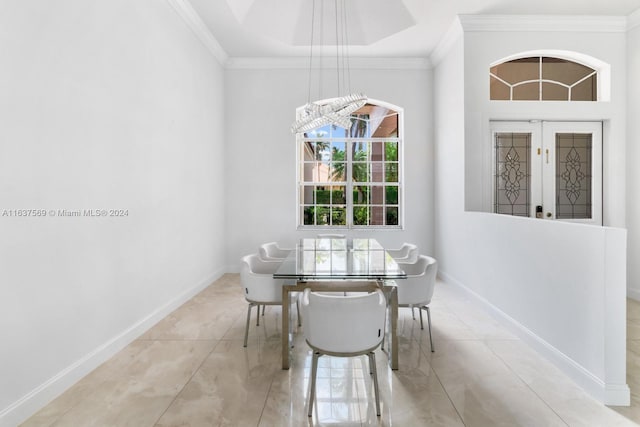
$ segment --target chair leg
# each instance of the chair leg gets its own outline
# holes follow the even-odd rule
[[[319,352],[314,352],[312,359],[312,366],[310,382],[309,391],[308,415],[308,418],[312,416],[313,403],[315,399],[316,378],[318,361],[320,354]]]
[[[266,305],[263,305],[262,308],[262,316],[264,316],[265,312]]]
[[[252,302],[248,304],[247,316],[245,332],[244,341],[244,347],[247,347],[248,335],[250,320],[251,310],[253,306]],[[258,310],[259,312],[259,307]]]
[[[256,326],[259,326],[260,316],[260,306],[258,303],[257,308],[257,319]],[[263,314],[264,312],[264,307],[265,307],[263,304]]]
[[[381,415],[380,407],[379,392],[377,372],[377,369],[375,360],[375,356],[374,352],[370,352],[368,356],[369,356],[370,371],[372,371],[374,386],[374,391],[376,407],[376,411],[377,417]]]
[[[423,324],[422,307],[419,307],[420,323],[422,331],[424,328]]]
[[[430,310],[428,306],[425,306],[425,308],[427,312],[428,322],[429,336],[430,338],[431,352],[434,352],[434,347],[432,338],[431,327],[431,321]]]
[[[296,299],[297,318],[298,320],[298,327],[302,326],[301,323],[300,307],[299,300]]]
[[[415,320],[415,313],[414,306],[409,307],[411,308],[412,315],[412,319]]]

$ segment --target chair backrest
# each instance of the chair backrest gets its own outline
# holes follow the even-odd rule
[[[291,250],[282,248],[279,247],[276,242],[268,242],[260,245],[259,250],[259,255],[262,260],[270,261],[275,260],[282,260],[286,258],[289,254]]]
[[[385,298],[380,290],[369,294],[361,294],[353,296],[336,296],[313,293],[306,289],[301,296],[301,308],[304,321],[304,334],[309,345],[322,351],[332,353],[345,353],[350,354],[369,351],[375,348],[383,341],[386,306]]]
[[[398,288],[398,304],[402,305],[413,304],[429,304],[433,295],[437,271],[437,262],[434,258],[423,255],[420,255],[415,263],[398,263],[399,267],[407,274],[407,279],[400,279],[396,280]]]
[[[408,244],[408,251],[407,256],[399,260],[400,262],[411,263],[415,263],[418,259],[420,254],[417,246],[413,244]]]
[[[263,303],[278,303],[282,301],[282,291],[283,279],[273,279],[273,274],[277,269],[280,263],[262,261],[256,253],[242,258],[240,276],[245,298],[250,302]]]
[[[405,242],[400,248],[396,249],[387,249],[387,251],[397,262],[408,263],[414,263],[418,260],[419,252],[417,245]]]
[[[403,258],[407,256],[408,254],[409,248],[409,244],[407,243],[403,243],[401,247],[396,249],[386,249],[387,252],[394,258]]]

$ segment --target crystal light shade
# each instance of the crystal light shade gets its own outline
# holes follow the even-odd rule
[[[303,111],[300,116],[291,127],[292,133],[304,132],[310,130],[330,124],[347,129],[351,128],[351,114],[366,104],[368,98],[363,94],[351,94],[334,99],[328,103],[323,105],[313,102],[307,103],[304,107]]]

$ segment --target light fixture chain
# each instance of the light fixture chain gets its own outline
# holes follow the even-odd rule
[[[314,33],[315,11],[315,0],[312,1],[311,25],[310,50],[309,63],[308,90],[307,104],[311,103],[311,92],[312,80],[313,58],[313,53]]]
[[[325,6],[325,2],[322,0],[320,2],[320,39],[319,44],[320,50],[318,78],[319,83],[318,88],[319,90],[318,97],[321,98],[323,97],[323,84],[322,71],[324,63],[324,35],[324,24]]]
[[[346,24],[344,20],[344,12],[345,4],[344,0],[340,0],[341,4],[340,11],[343,13],[340,13],[340,18],[341,24],[340,28],[341,36],[341,56],[340,60],[341,62],[340,66],[341,70],[341,85],[343,93],[349,93],[347,88],[345,76],[345,66],[346,36]],[[342,92],[339,93],[342,94]]]
[[[338,22],[339,14],[338,0],[334,0],[334,5],[336,13],[335,14],[335,32],[336,54],[336,65],[338,93],[339,96],[342,95],[341,87],[340,64],[340,46],[339,33],[340,27]]]
[[[347,10],[346,12],[347,7],[343,0],[343,17],[344,39],[344,44],[346,52],[344,59],[346,63],[346,67],[343,63],[343,73],[346,73],[347,78],[346,79],[345,85],[347,88],[347,93],[352,93],[351,90],[350,66],[349,59],[349,41],[347,27]]]

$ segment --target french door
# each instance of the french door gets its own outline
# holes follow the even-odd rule
[[[493,145],[493,205],[495,213],[602,225],[602,122],[491,122],[491,129]]]

